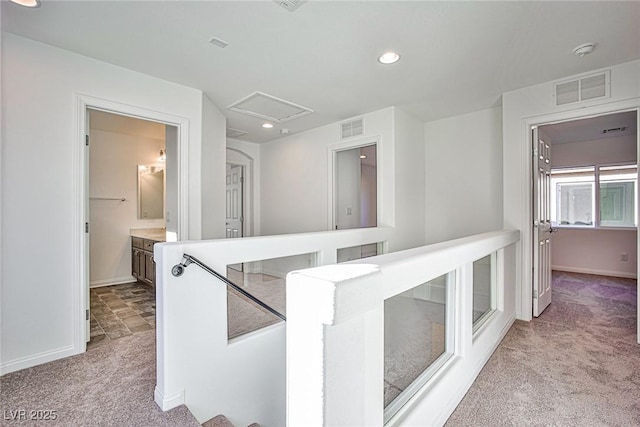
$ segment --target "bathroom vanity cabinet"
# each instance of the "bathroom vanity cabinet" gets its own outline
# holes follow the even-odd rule
[[[142,282],[155,286],[155,272],[154,249],[154,244],[165,240],[163,236],[157,232],[153,232],[158,229],[139,229],[137,230],[131,230],[131,246],[132,268],[132,275]]]

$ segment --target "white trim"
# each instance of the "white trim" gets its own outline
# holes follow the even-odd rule
[[[8,373],[17,371],[46,363],[71,356],[77,354],[75,347],[72,345],[64,347],[13,360],[0,365],[0,376],[4,375]]]
[[[327,215],[328,230],[335,230],[336,223],[335,212],[336,183],[335,178],[336,169],[335,165],[337,152],[372,145],[376,145],[376,150],[377,200],[377,226],[384,224],[383,217],[383,193],[382,191],[384,172],[382,157],[382,150],[380,146],[381,137],[378,135],[355,139],[351,141],[337,143],[328,146],[327,152],[328,158],[327,178],[328,178],[327,204],[328,208]]]
[[[539,126],[549,124],[593,117],[602,115],[627,111],[640,110],[640,97],[627,100],[602,104],[594,106],[578,108],[571,110],[530,117],[521,118],[521,164],[520,169],[522,173],[520,182],[521,194],[525,195],[521,200],[521,219],[520,228],[521,232],[520,249],[520,276],[519,301],[517,301],[517,311],[519,319],[528,321],[532,320],[533,301],[532,294],[532,260],[531,245],[532,237],[531,188],[530,184],[532,169],[532,145],[530,129],[534,126]],[[638,310],[640,313],[640,293],[638,299]],[[640,326],[638,332],[638,342],[640,342]],[[640,233],[637,240],[640,247]],[[638,136],[639,146],[640,150],[640,136]]]
[[[159,406],[162,411],[167,411],[181,405],[185,404],[185,394],[183,390],[169,397],[165,397],[156,385],[154,392],[154,399],[155,403]]]
[[[86,126],[86,109],[93,109],[171,125],[178,128],[178,202],[179,206],[178,223],[178,235],[180,239],[189,239],[188,226],[189,212],[188,199],[189,119],[181,117],[83,94],[74,93],[75,107],[74,116],[75,142],[73,146],[73,169],[72,173],[76,178],[73,184],[74,198],[74,235],[72,235],[72,244],[71,271],[75,273],[72,282],[73,295],[72,306],[72,312],[77,314],[73,317],[73,355],[85,352],[88,333],[85,319],[88,299],[88,278],[89,260],[84,222],[88,220],[88,208],[86,182],[85,177],[88,171],[85,146],[85,137],[88,133]]]
[[[556,265],[552,265],[552,270],[558,271],[578,273],[597,275],[615,277],[636,279],[638,275],[635,273],[631,273],[618,271],[593,269],[577,267],[566,266]]]
[[[89,287],[92,288],[96,288],[109,286],[136,282],[137,280],[136,278],[130,275],[131,276],[124,276],[116,278],[105,279],[93,281],[91,281]]]

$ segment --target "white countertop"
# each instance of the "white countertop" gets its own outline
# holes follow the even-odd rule
[[[141,228],[139,229],[130,229],[130,235],[133,237],[137,237],[155,241],[162,242],[166,241],[166,228]]]

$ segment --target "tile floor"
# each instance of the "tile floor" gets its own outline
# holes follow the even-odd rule
[[[146,284],[137,282],[90,289],[90,301],[91,305],[90,316],[90,345],[103,340],[112,340],[156,328],[155,327],[155,288]]]

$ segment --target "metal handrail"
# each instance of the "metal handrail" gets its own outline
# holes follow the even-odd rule
[[[276,316],[286,322],[286,317],[270,306],[236,285],[227,278],[214,270],[210,267],[191,255],[183,254],[184,261],[174,266],[171,271],[173,276],[178,277],[182,275],[186,267],[192,263],[197,265],[201,268],[220,280],[233,289]]]

